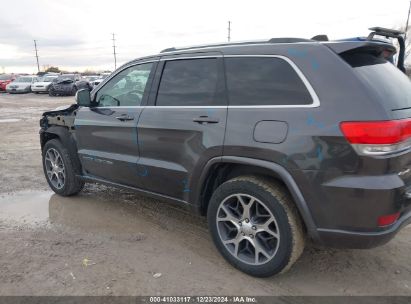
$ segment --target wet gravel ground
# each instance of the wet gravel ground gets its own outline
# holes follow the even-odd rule
[[[252,278],[234,269],[223,260],[214,248],[208,233],[205,219],[189,214],[176,207],[126,191],[95,185],[88,185],[80,195],[66,198],[53,194],[48,187],[42,172],[38,132],[39,128],[38,121],[42,112],[64,105],[73,103],[73,97],[52,97],[32,94],[18,95],[0,94],[0,295],[255,295],[411,295],[411,226],[405,228],[387,245],[371,250],[338,250],[308,246],[300,259],[288,273],[275,277],[264,279]]]

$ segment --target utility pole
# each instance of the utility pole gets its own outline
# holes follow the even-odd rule
[[[114,62],[115,68],[116,70],[116,64],[117,66],[116,61],[116,50],[115,39],[115,35],[116,34],[112,33],[113,48]]]
[[[410,3],[408,13],[406,24],[405,30],[404,41],[406,42],[407,37],[407,33],[408,29],[409,21],[411,9],[411,0]]]
[[[36,40],[34,40],[35,52],[36,56],[35,54],[37,61],[38,72],[40,72],[39,63],[38,53],[37,48]]]
[[[227,39],[228,37],[228,42],[230,42],[231,38],[231,21],[228,21],[228,34]]]

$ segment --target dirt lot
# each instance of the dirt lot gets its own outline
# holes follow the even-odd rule
[[[16,95],[0,94],[0,295],[219,295],[411,295],[411,226],[407,227],[388,245],[372,250],[339,250],[319,248],[309,245],[300,259],[287,274],[267,279],[258,279],[250,277],[234,269],[223,260],[214,248],[207,231],[206,221],[161,202],[142,197],[130,192],[94,185],[88,185],[81,195],[70,198],[63,198],[51,193],[42,174],[40,148],[38,141],[38,121],[42,112],[73,102],[73,97],[50,97],[46,95]]]

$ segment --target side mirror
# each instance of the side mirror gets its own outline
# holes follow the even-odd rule
[[[79,106],[90,107],[91,105],[91,100],[90,91],[87,89],[81,89],[77,91],[75,98],[76,101]]]

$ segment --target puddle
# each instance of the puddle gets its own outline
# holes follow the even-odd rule
[[[0,119],[0,123],[4,123],[17,122],[21,120],[22,119],[15,119],[11,118],[13,119]]]
[[[17,222],[24,224],[35,224],[48,221],[49,215],[49,208],[48,203],[53,192],[22,192],[12,195],[0,195],[0,220]]]
[[[51,226],[56,225],[84,230],[88,232],[132,233],[139,232],[147,233],[151,230],[165,229],[172,230],[205,230],[205,221],[175,208],[165,203],[128,193],[117,192],[113,190],[109,195],[105,192],[89,193],[82,193],[76,196],[62,197],[52,192],[26,191],[13,194],[0,196],[0,222],[7,224],[27,226]]]

